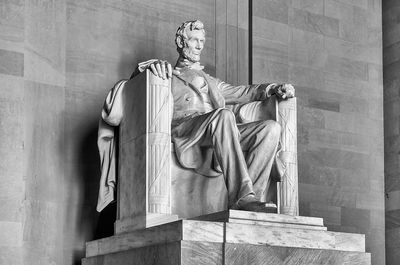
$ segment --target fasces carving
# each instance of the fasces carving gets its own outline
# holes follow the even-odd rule
[[[297,154],[297,121],[296,98],[292,98],[284,101],[279,101],[277,111],[277,122],[282,126],[281,139],[281,151],[279,155],[286,168],[285,172],[279,185],[280,213],[291,215],[298,215],[298,177]]]
[[[147,126],[148,130],[147,137],[147,183],[148,195],[147,212],[154,213],[171,214],[171,128],[172,110],[171,106],[172,102],[172,96],[170,90],[170,81],[159,78],[147,71],[147,76],[148,84],[147,91],[148,95],[147,100]]]

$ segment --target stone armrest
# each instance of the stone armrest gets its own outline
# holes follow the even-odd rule
[[[238,110],[236,114],[237,121],[240,123],[245,123],[263,120],[273,120],[277,121],[281,123],[283,121],[279,117],[279,113],[284,116],[283,112],[289,108],[294,116],[289,118],[294,119],[296,118],[296,98],[291,98],[284,100],[278,100],[276,96],[274,95],[264,101],[257,101],[248,103],[241,106]]]
[[[283,162],[285,169],[285,173],[277,187],[278,209],[281,213],[293,215],[298,215],[298,182],[297,159],[297,115],[296,98],[291,98],[284,100],[278,100],[275,95],[264,101],[259,101],[247,103],[240,107],[236,114],[239,123],[245,123],[263,120],[276,120],[281,126],[281,141],[280,139],[281,149],[279,156],[280,160]]]

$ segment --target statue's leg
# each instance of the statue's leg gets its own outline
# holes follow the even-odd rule
[[[254,194],[251,180],[249,176],[246,164],[246,161],[243,154],[239,138],[238,130],[234,115],[229,109],[221,109],[207,127],[207,141],[213,146],[216,157],[222,169],[226,182],[228,193],[228,203],[230,207],[236,204],[237,200],[247,195]]]
[[[253,188],[257,198],[263,200],[268,187],[271,169],[274,162],[279,143],[281,131],[280,125],[276,121],[270,120],[265,121],[261,121],[237,125],[241,135],[241,144],[243,151],[247,152],[245,159],[247,164],[248,172],[253,184]]]

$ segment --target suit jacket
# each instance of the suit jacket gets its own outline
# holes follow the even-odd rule
[[[203,77],[208,88],[208,95],[214,109],[229,107],[237,109],[240,105],[254,101],[267,99],[269,96],[267,92],[269,84],[249,85],[244,85],[236,86],[228,84],[216,78],[212,77],[201,70],[193,70],[186,67],[181,69],[179,75],[174,75],[172,79],[172,91],[174,103],[173,126],[178,124],[194,116],[204,114],[206,111],[204,99],[201,94],[200,88],[192,81],[199,77]]]
[[[194,70],[186,67],[181,69],[179,75],[174,75],[172,81],[172,92],[174,100],[174,111],[172,125],[172,137],[175,147],[175,151],[178,160],[183,167],[192,169],[203,175],[210,177],[219,176],[222,172],[220,167],[214,156],[213,149],[201,146],[201,141],[209,124],[221,109],[231,106],[234,112],[243,104],[258,100],[266,100],[269,96],[267,92],[269,84],[233,86],[208,75],[201,70]],[[207,111],[206,103],[202,94],[202,89],[197,81],[200,76],[204,79],[204,86],[208,87],[208,97],[211,102],[213,111]],[[240,136],[238,131],[238,138]]]

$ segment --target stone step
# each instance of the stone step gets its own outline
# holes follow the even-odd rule
[[[88,257],[82,260],[82,265],[109,265],[111,264],[138,265],[148,264],[157,265],[241,265],[246,264],[259,265],[308,265],[312,264],[329,265],[340,265],[344,264],[359,265],[371,265],[371,253],[318,249],[299,248],[262,245],[241,244],[183,241],[167,243],[149,246],[122,251],[106,255]]]
[[[181,241],[220,243],[229,243],[278,246],[317,249],[323,249],[365,252],[365,236],[360,234],[343,233],[318,230],[293,228],[289,227],[273,227],[262,225],[232,223],[190,220],[180,220],[171,223],[132,232],[119,234],[111,237],[89,242],[86,245],[86,257],[101,255],[142,247]]]
[[[179,218],[177,215],[165,214],[147,213],[145,217],[141,216],[137,218],[126,218],[121,220],[117,220],[115,223],[114,228],[116,234],[125,233],[140,229],[147,228],[164,224],[173,222],[179,220]]]
[[[327,231],[327,227],[321,226],[314,226],[304,225],[294,224],[282,223],[263,221],[258,221],[241,219],[237,219],[229,218],[226,222],[232,223],[245,224],[254,225],[258,225],[272,227],[282,227],[298,229],[303,229],[318,230]]]
[[[110,237],[88,242],[86,244],[86,257],[101,255],[142,247],[153,245],[162,244],[184,240],[191,241],[201,241],[222,243],[224,238],[224,223],[220,222],[210,222],[186,220],[181,220],[163,225],[148,228],[143,230],[138,230],[127,233],[118,234]]]
[[[286,247],[268,246],[264,245],[256,246],[248,244],[231,244],[225,244],[224,255],[224,264],[228,265],[242,265],[246,264],[261,265],[309,265],[313,264],[326,265],[341,265],[345,264],[358,265],[371,265],[371,257],[370,253],[360,252],[354,252],[333,250]]]
[[[255,212],[235,210],[226,210],[220,212],[204,215],[190,219],[197,220],[210,221],[233,222],[237,220],[244,220],[256,222],[260,224],[263,222],[269,223],[284,224],[302,225],[306,226],[317,227],[324,227],[323,218],[314,217],[296,216],[286,215],[282,214],[266,213]]]
[[[230,223],[226,223],[225,232],[225,242],[230,243],[244,243],[256,245],[264,245],[279,246],[294,247],[318,249],[326,249],[346,251],[352,251],[365,252],[365,236],[361,234],[335,232],[304,229],[296,229],[284,227],[269,227],[261,226]]]

